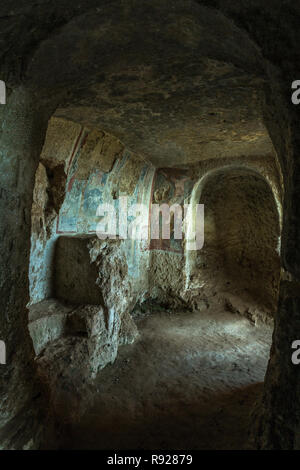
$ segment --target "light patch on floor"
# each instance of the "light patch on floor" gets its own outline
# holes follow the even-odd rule
[[[92,385],[80,379],[81,370],[79,364],[77,377],[72,376],[73,383],[56,380],[56,402],[60,402],[60,414],[58,418],[61,426],[60,447],[64,449],[240,449],[247,448],[249,414],[261,391],[268,360],[271,341],[272,327],[265,325],[255,326],[243,317],[212,308],[202,312],[158,312],[136,318],[141,337],[134,344],[121,347],[116,362],[103,370]],[[71,345],[66,342],[65,359]],[[65,340],[59,339],[60,348]]]

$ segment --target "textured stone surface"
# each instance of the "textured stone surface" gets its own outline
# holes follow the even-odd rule
[[[8,87],[8,104],[0,109],[1,205],[1,309],[0,338],[7,342],[8,363],[1,372],[0,402],[1,444],[5,447],[36,447],[40,439],[42,416],[33,417],[42,408],[31,400],[38,394],[33,364],[33,352],[27,328],[28,277],[30,230],[30,214],[35,174],[49,116],[57,109],[57,117],[62,116],[116,136],[130,150],[160,166],[187,166],[191,163],[236,157],[248,159],[249,155],[265,155],[271,152],[270,137],[276,150],[283,174],[284,192],[282,245],[281,255],[283,266],[290,274],[290,279],[282,287],[282,294],[275,322],[273,345],[264,391],[263,405],[256,443],[261,448],[299,448],[299,396],[296,392],[299,381],[299,369],[290,366],[290,341],[300,336],[298,317],[298,284],[300,276],[299,223],[299,122],[298,109],[290,103],[290,85],[300,74],[298,55],[300,10],[297,2],[249,0],[148,1],[140,0],[112,1],[86,0],[25,1],[6,0],[0,4],[0,72]],[[116,298],[116,290],[108,294],[109,281],[105,287],[109,309]],[[84,355],[88,346],[76,339],[75,345]],[[54,207],[58,208],[61,198],[53,195]],[[119,320],[115,320],[115,338],[119,335]],[[53,358],[64,350],[63,346],[53,351]],[[125,302],[120,304],[120,311],[126,311]]]
[[[211,179],[206,185],[199,201],[205,205],[205,240],[203,250],[199,251],[197,260],[198,272],[194,277],[198,277],[198,283],[204,283],[209,284],[209,277],[213,277],[216,285],[218,281],[223,284],[223,289],[230,291],[232,285],[239,285],[241,290],[246,292],[273,314],[277,306],[280,269],[279,251],[280,247],[280,238],[279,217],[272,193],[265,181],[256,175],[232,170],[229,174],[225,173]]]
[[[84,382],[83,360],[75,367],[65,365],[73,351],[70,343],[63,354],[53,356],[55,348],[50,348],[36,362],[55,378],[56,374],[62,375],[53,388],[57,403],[61,400],[59,418],[62,428],[59,441],[60,449],[166,449],[174,449],[180,445],[181,449],[241,449],[248,448],[247,436],[249,424],[249,412],[259,392],[263,386],[262,382],[266,369],[272,337],[272,327],[255,328],[244,318],[225,312],[221,306],[201,312],[174,311],[157,308],[135,317],[140,333],[139,339],[132,345],[124,346],[120,349],[115,363],[107,366],[92,383]],[[53,358],[57,361],[55,368]]]
[[[98,272],[95,264],[91,263],[87,246],[90,238],[81,236],[73,237],[59,237],[56,243],[54,263],[54,275],[53,296],[66,301],[76,304],[92,304],[99,305],[102,303],[101,292],[96,284]]]
[[[146,7],[148,14],[144,15],[141,1],[130,1],[128,5],[112,2],[76,18],[41,44],[28,64],[26,79],[34,82],[37,87],[52,87],[60,94],[63,86],[68,86],[68,95],[56,115],[66,117],[86,125],[99,128],[117,136],[131,150],[148,158],[158,165],[171,166],[186,164],[200,159],[237,156],[247,153],[252,154],[265,153],[269,151],[271,143],[263,124],[260,102],[263,83],[265,77],[259,51],[246,35],[223,16],[191,1],[161,2],[156,0]],[[113,34],[107,33],[114,22]],[[81,37],[82,28],[87,32],[87,36]],[[126,47],[126,61],[124,61],[124,47]],[[114,66],[110,64],[114,56]]]
[[[28,326],[34,349],[36,355],[40,354],[48,344],[63,336],[66,331],[67,316],[70,311],[72,311],[73,307],[68,307],[61,305],[59,302],[51,300],[43,301],[30,307],[29,325]]]
[[[109,135],[97,130],[94,130],[88,134],[83,146],[78,168],[77,177],[80,179],[87,179],[91,172],[98,169],[106,173],[107,172],[111,171],[113,165],[117,157],[123,153],[124,147],[118,140]]]
[[[74,122],[61,119],[52,116],[48,124],[47,131],[41,155],[41,161],[46,161],[51,167],[62,163],[66,171],[71,158],[74,146],[80,134],[81,128],[80,124]]]
[[[0,437],[1,447],[10,448],[34,448],[39,445],[44,432],[43,421],[47,412],[47,407],[42,407],[42,402],[45,397],[40,395],[41,387],[36,378],[33,360],[34,354],[27,327],[28,313],[26,306],[28,299],[28,274],[30,247],[30,215],[35,171],[37,167],[48,117],[41,103],[36,101],[30,93],[22,88],[18,88],[9,97],[8,104],[0,109],[1,127],[0,131],[1,191],[1,221],[0,225],[1,241],[1,272],[0,276],[1,296],[1,310],[0,337],[6,343],[7,365],[1,366],[0,385]],[[29,422],[30,431],[26,430]]]

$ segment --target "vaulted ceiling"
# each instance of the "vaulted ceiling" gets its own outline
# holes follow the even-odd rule
[[[85,11],[75,2],[72,16],[69,9],[58,19],[53,12],[57,26],[47,35],[46,30],[51,26],[46,22],[44,38],[38,27],[32,25],[31,38],[33,44],[23,65],[22,78],[27,85],[44,93],[57,104],[56,115],[78,122],[90,127],[97,127],[119,138],[128,148],[150,160],[157,166],[184,166],[205,159],[261,155],[272,153],[272,144],[263,122],[262,111],[263,86],[267,77],[261,52],[243,31],[221,13],[189,0],[124,1],[98,2],[97,7],[91,2],[86,3],[91,7]],[[27,2],[15,12],[12,1],[11,12],[0,20],[6,24],[9,32],[11,18],[20,16],[29,11]],[[32,10],[33,16],[39,11],[42,17],[43,1]],[[27,36],[24,30],[24,42]]]

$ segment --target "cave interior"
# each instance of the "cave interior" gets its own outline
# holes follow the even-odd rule
[[[290,81],[297,78],[296,51],[290,45],[300,39],[294,18],[300,19],[300,9],[295,5],[281,9],[282,3],[239,2],[163,0],[86,1],[84,9],[78,0],[40,4],[6,1],[0,4],[0,42],[13,45],[3,52],[0,78],[6,79],[7,104],[0,105],[1,303],[0,339],[5,341],[7,350],[6,365],[0,365],[0,449],[297,449],[300,445],[299,371],[291,362],[291,343],[300,336],[299,303],[300,250],[297,245],[300,222],[297,203],[300,190],[297,153],[300,147],[297,112],[290,99]],[[175,238],[174,214],[170,216],[170,237],[151,239],[149,227],[146,238],[124,237],[124,225],[132,221],[131,208],[143,205],[143,220],[150,222],[154,205],[175,205],[185,213],[182,238]],[[103,218],[97,208],[108,203],[118,219],[114,236],[100,237],[98,227]],[[190,249],[195,235],[197,205],[204,205],[203,245],[198,249]],[[120,215],[121,200],[126,200],[127,216]]]

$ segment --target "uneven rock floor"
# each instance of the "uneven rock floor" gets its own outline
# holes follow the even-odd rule
[[[121,347],[116,361],[101,372],[92,387],[80,390],[77,385],[76,393],[80,395],[81,414],[74,409],[70,413],[71,400],[66,407],[70,416],[60,416],[64,424],[60,438],[60,448],[67,449],[243,449],[248,447],[247,440],[249,414],[261,391],[268,360],[271,341],[272,328],[266,325],[254,326],[246,319],[234,314],[210,308],[204,312],[157,312],[136,319],[141,336],[135,344]]]

